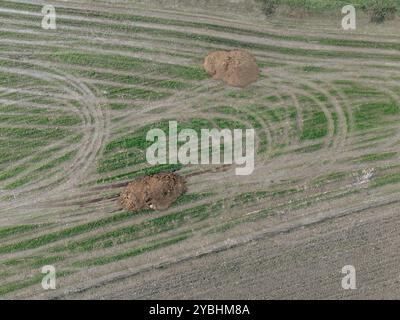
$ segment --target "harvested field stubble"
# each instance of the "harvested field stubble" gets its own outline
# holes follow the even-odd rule
[[[140,177],[128,185],[121,195],[120,201],[123,208],[129,211],[137,211],[143,209],[165,210],[186,191],[185,179],[182,177],[174,173],[161,173],[149,176]]]

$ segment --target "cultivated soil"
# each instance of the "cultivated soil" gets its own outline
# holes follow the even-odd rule
[[[92,299],[169,298],[266,299],[399,298],[400,196],[400,80],[399,21],[390,21],[378,26],[360,17],[355,31],[344,32],[337,17],[309,17],[302,19],[274,16],[267,18],[250,15],[248,11],[232,12],[224,0],[214,2],[212,6],[160,7],[159,1],[51,1],[57,11],[57,32],[40,29],[42,7],[36,0],[0,1],[1,32],[0,82],[0,299]],[[145,160],[147,128],[158,128],[174,119],[187,128],[255,128],[257,149],[254,174],[236,177],[234,167],[149,165]],[[261,72],[257,81],[242,90],[213,79],[200,64],[210,52],[225,52],[214,57],[224,61],[230,51],[245,47],[256,59]],[[57,290],[42,290],[42,264],[55,265],[57,273]],[[357,290],[342,290],[342,267],[353,264],[357,271]],[[167,171],[185,177],[188,193],[164,211],[185,189],[184,182],[172,174],[148,175]],[[227,72],[218,72],[211,55],[206,62],[213,76],[226,77]],[[153,207],[156,211],[136,211],[133,215],[121,208],[121,199],[129,211]]]

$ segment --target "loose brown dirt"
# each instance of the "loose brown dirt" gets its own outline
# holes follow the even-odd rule
[[[120,197],[120,201],[123,208],[129,211],[137,211],[143,209],[165,210],[181,195],[186,191],[186,182],[184,178],[174,173],[161,173],[153,175],[141,177],[130,183],[122,193]]]
[[[256,60],[252,54],[245,50],[224,51],[218,51],[210,53],[205,59],[203,66],[206,71],[217,80],[222,80],[227,84],[231,86],[244,88],[258,80],[259,74],[259,69]]]

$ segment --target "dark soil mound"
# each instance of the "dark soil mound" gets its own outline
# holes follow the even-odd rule
[[[217,51],[209,54],[205,59],[203,66],[206,71],[215,79],[222,80],[230,86],[239,87],[243,88],[257,81],[259,76],[259,69],[255,58],[247,50],[235,50],[231,51]]]
[[[186,191],[186,183],[184,178],[174,173],[161,173],[153,175],[141,177],[130,183],[122,193],[120,197],[120,201],[123,208],[129,211],[137,211],[143,209],[165,210],[181,195]]]

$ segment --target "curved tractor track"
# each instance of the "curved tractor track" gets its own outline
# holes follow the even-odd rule
[[[21,207],[32,207],[36,203],[64,192],[68,192],[72,189],[76,188],[94,162],[103,145],[104,140],[108,133],[108,122],[107,115],[101,109],[93,92],[83,83],[74,77],[66,73],[53,68],[49,69],[44,64],[36,63],[31,63],[27,61],[26,63],[31,64],[34,71],[19,69],[2,69],[2,72],[20,75],[27,75],[39,81],[44,81],[50,84],[57,83],[57,87],[62,92],[63,96],[58,96],[60,100],[71,100],[79,105],[75,108],[79,116],[83,123],[77,128],[83,136],[77,143],[73,144],[62,141],[62,144],[58,143],[46,145],[46,149],[50,150],[59,144],[62,149],[55,154],[51,154],[42,162],[31,164],[30,168],[25,171],[26,175],[53,159],[58,155],[75,150],[76,153],[72,160],[65,166],[61,174],[42,176],[38,182],[34,181],[25,186],[3,192],[6,196],[11,195],[17,200],[10,203],[1,203],[0,210],[9,210],[13,211]],[[25,91],[37,95],[42,95],[44,88],[37,89],[30,87]],[[25,61],[8,59],[5,61],[18,63],[18,61],[24,63]],[[33,156],[44,151],[39,149],[34,151]],[[14,92],[18,95],[19,91],[18,89]]]
[[[210,274],[225,274],[228,283],[234,278],[247,279],[243,287],[259,298],[343,297],[336,284],[325,280],[340,272],[338,262],[357,263],[369,270],[376,270],[373,258],[363,260],[358,251],[371,251],[373,242],[382,250],[377,253],[383,267],[382,275],[374,282],[373,271],[356,297],[366,297],[368,289],[382,286],[392,278],[394,261],[383,247],[399,243],[397,219],[394,215],[398,205],[400,177],[398,162],[400,154],[400,49],[395,20],[384,29],[361,23],[358,31],[348,34],[338,30],[336,21],[316,19],[312,22],[257,16],[253,19],[221,9],[211,13],[205,8],[197,11],[159,9],[150,4],[99,1],[89,5],[82,1],[54,2],[57,12],[57,30],[41,30],[41,6],[35,1],[2,1],[0,7],[0,83],[0,247],[0,298],[19,298],[168,297],[232,298],[243,297],[243,293],[219,283],[220,294],[207,287]],[[168,120],[177,120],[181,126],[199,130],[205,128],[252,128],[256,130],[257,150],[255,171],[251,176],[235,177],[234,166],[187,166],[175,165],[149,166],[145,159],[147,130],[154,127],[167,128]],[[117,202],[120,191],[135,177],[162,171],[176,171],[188,179],[188,192],[167,211],[124,213]],[[209,78],[201,68],[202,60],[210,51],[244,48],[255,54],[261,70],[259,81],[245,89],[230,88]],[[40,288],[41,274],[37,271],[46,263],[57,267],[58,289],[49,293]],[[277,290],[275,280],[266,275],[285,271],[287,290]],[[251,280],[275,291],[251,290]],[[193,280],[203,289],[197,292],[185,291]],[[324,291],[299,280],[298,273],[314,284],[320,283]],[[367,222],[387,230],[387,234],[368,226]],[[195,266],[215,264],[204,272]],[[306,270],[318,270],[318,277],[314,278]],[[245,247],[249,257],[237,255]],[[321,260],[329,267],[317,268]],[[172,270],[179,270],[184,276],[174,275]]]

